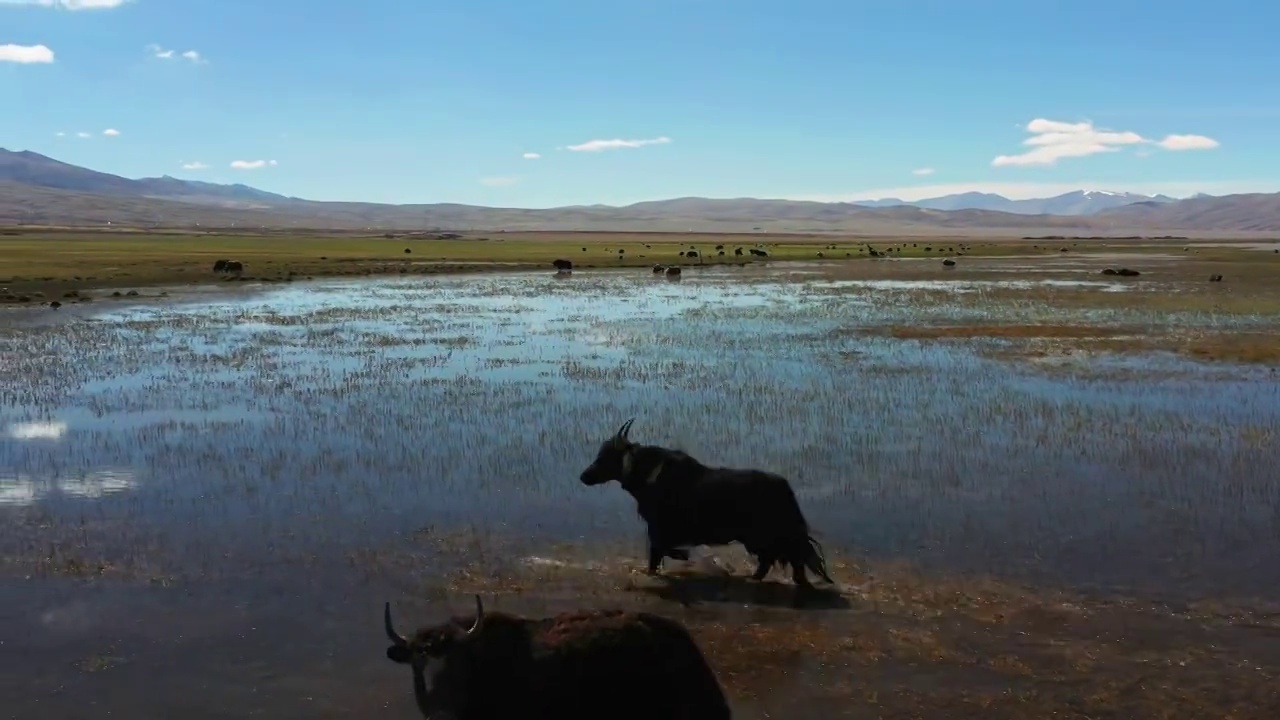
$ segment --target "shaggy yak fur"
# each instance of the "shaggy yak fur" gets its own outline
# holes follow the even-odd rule
[[[384,609],[385,630],[391,642],[385,653],[393,662],[411,665],[415,698],[423,716],[461,720],[507,720],[514,718],[557,720],[730,720],[731,712],[719,681],[687,629],[677,621],[650,613],[615,610],[575,611],[537,620],[499,612],[486,613],[477,595],[477,614],[418,629],[411,639],[402,636],[393,627],[389,602]],[[429,663],[435,666],[429,690],[425,671]]]
[[[812,587],[805,573],[807,568],[831,584],[820,544],[811,536],[809,527],[788,480],[777,474],[755,469],[742,469],[707,466],[682,451],[630,442],[628,435],[633,419],[626,422],[613,437],[602,444],[593,463],[581,473],[580,482],[593,487],[616,479],[637,501],[637,511],[647,524],[649,541],[649,574],[656,573],[664,556],[687,561],[689,555],[680,546],[740,544],[757,559],[756,580],[762,580],[775,564],[791,567],[794,582],[804,590]]]

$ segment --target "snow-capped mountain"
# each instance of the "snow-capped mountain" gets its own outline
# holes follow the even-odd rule
[[[896,198],[856,201],[856,204],[868,207],[912,206],[927,209],[951,211],[969,209],[988,210],[1022,214],[1091,215],[1106,210],[1140,202],[1152,202],[1161,203],[1176,202],[1175,198],[1163,195],[1148,196],[1143,194],[1100,190],[1078,190],[1053,197],[1018,200],[1012,200],[1000,195],[991,193],[969,192],[907,202]]]

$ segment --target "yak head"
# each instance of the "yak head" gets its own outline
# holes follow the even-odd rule
[[[386,634],[392,643],[386,650],[387,657],[396,663],[413,665],[415,669],[422,669],[431,659],[442,659],[447,657],[468,638],[478,631],[484,619],[484,610],[480,597],[476,595],[477,614],[471,629],[465,629],[455,622],[447,622],[419,629],[411,639],[401,635],[395,630],[391,616],[390,602],[384,605],[384,621]]]
[[[419,629],[412,638],[403,637],[394,629],[389,602],[384,605],[385,631],[392,644],[386,649],[386,656],[395,663],[411,665],[415,699],[422,714],[429,720],[453,716],[462,700],[455,696],[456,688],[448,680],[440,687],[441,670],[433,675],[433,688],[429,690],[425,677],[425,669],[433,660],[446,662],[446,666],[460,663],[462,667],[454,670],[466,673],[465,667],[467,663],[465,646],[482,627],[484,611],[480,597],[476,595],[477,615],[469,630],[465,628],[465,621],[455,620]]]
[[[636,444],[629,441],[628,434],[635,417],[625,422],[613,436],[602,443],[595,459],[580,475],[580,480],[584,485],[593,486],[602,484],[613,480],[624,481],[630,473],[631,454]]]

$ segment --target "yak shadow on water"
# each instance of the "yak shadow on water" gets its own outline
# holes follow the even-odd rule
[[[817,586],[804,591],[791,583],[767,580],[756,581],[745,575],[711,574],[685,570],[666,572],[650,581],[635,584],[633,589],[667,601],[677,602],[687,607],[701,603],[724,603],[810,610],[825,609],[849,609],[851,604],[838,588]]]

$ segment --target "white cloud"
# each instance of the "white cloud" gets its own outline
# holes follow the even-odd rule
[[[1053,166],[1061,158],[1082,157],[1100,153],[1114,152],[1125,146],[1141,144],[1147,142],[1142,136],[1130,131],[1117,132],[1095,128],[1091,122],[1069,123],[1039,118],[1032,120],[1025,129],[1033,135],[1022,144],[1032,147],[1030,151],[1017,155],[1002,155],[993,159],[991,164],[996,167],[1011,166]]]
[[[1219,147],[1220,143],[1213,139],[1202,135],[1186,134],[1170,134],[1156,144],[1167,150],[1176,151],[1213,149]]]
[[[511,176],[498,176],[494,177],[486,177],[479,180],[480,184],[492,187],[507,187],[515,185],[519,183],[519,178]]]
[[[58,137],[65,137],[66,133],[62,131],[59,131],[54,134]]]
[[[1153,195],[1162,194],[1177,198],[1188,197],[1200,192],[1216,195],[1247,193],[1271,193],[1280,191],[1280,180],[1197,181],[1121,182],[1083,179],[1071,182],[973,182],[877,188],[842,193],[790,194],[782,195],[783,199],[825,202],[845,202],[889,198],[912,201],[968,192],[995,193],[1014,200],[1051,197],[1078,190],[1106,190],[1116,192],[1129,192]]]
[[[103,130],[102,135],[109,137],[117,137],[121,135],[121,132],[116,129],[112,128],[107,129]]]
[[[76,133],[77,137],[82,138],[89,138],[92,136],[90,132],[81,131]]]
[[[278,163],[274,160],[255,160],[251,161],[237,160],[230,163],[231,169],[246,170],[252,170],[261,169],[265,167],[275,167]]]
[[[912,171],[912,174],[918,176],[927,176],[931,175],[935,173],[935,169],[930,167],[926,167],[922,168],[919,168]]]
[[[196,50],[189,50],[179,53],[172,49],[168,49],[156,44],[150,44],[146,46],[147,51],[151,53],[154,58],[166,60],[172,60],[180,57],[195,64],[207,64],[208,61]]]
[[[42,64],[53,63],[55,56],[53,51],[43,44],[39,45],[27,46],[12,44],[0,45],[0,62],[9,62],[21,64]]]
[[[50,7],[74,11],[80,10],[107,9],[118,8],[131,0],[0,0],[0,5],[18,5]]]
[[[522,159],[530,160],[534,160],[542,158],[541,154],[534,152],[527,152],[522,155]]]
[[[1016,166],[1054,166],[1060,159],[1115,152],[1127,146],[1150,145],[1154,144],[1167,150],[1211,149],[1218,146],[1217,140],[1199,135],[1169,135],[1163,140],[1156,142],[1131,131],[1115,131],[1096,128],[1091,121],[1072,123],[1038,118],[1031,121],[1025,128],[1032,136],[1023,142],[1031,150],[1017,155],[1001,155],[992,160],[991,165],[995,167]]]
[[[591,140],[580,144],[567,146],[565,149],[575,152],[598,152],[609,150],[627,148],[637,148],[649,145],[667,144],[671,142],[670,137],[661,136],[656,138],[631,140],[619,139],[601,139]]]
[[[208,169],[209,166],[199,161],[194,161],[186,163],[182,163],[181,168],[187,170],[201,170]]]

